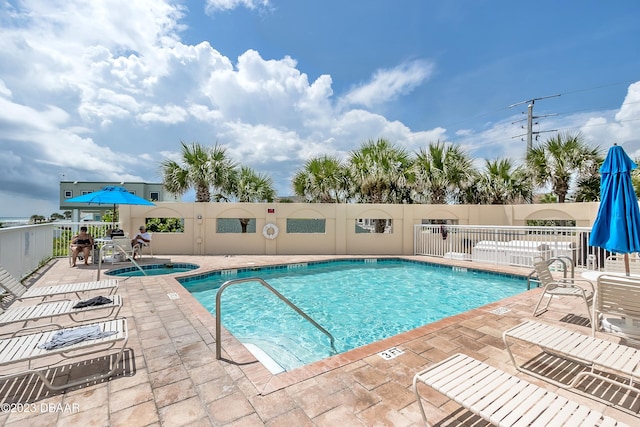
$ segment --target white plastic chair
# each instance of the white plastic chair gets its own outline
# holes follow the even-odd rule
[[[583,298],[589,318],[591,319],[591,313],[590,304],[595,293],[593,284],[589,280],[569,278],[555,279],[550,270],[547,261],[539,261],[534,263],[534,268],[540,282],[543,287],[543,291],[533,311],[533,316],[537,316],[547,311],[551,301],[554,296],[569,296]],[[539,308],[545,297],[549,298],[543,309],[539,311]],[[581,286],[577,283],[582,283],[589,289],[589,293]]]

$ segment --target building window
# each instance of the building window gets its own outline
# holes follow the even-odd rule
[[[65,198],[71,198],[73,195],[73,191],[71,190],[65,190],[64,195]]]
[[[150,192],[150,198],[152,202],[157,202],[159,199],[159,192]]]

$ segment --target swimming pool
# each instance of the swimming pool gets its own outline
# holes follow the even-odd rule
[[[228,280],[251,277],[260,277],[285,296],[333,335],[337,352],[341,353],[492,302],[526,291],[526,277],[487,273],[465,268],[434,265],[420,262],[386,258],[317,262],[261,268],[236,269],[177,279],[206,308],[215,315],[215,301],[218,288]],[[221,298],[222,325],[259,358],[266,355],[270,363],[285,371],[325,358],[334,354],[327,337],[275,296],[256,282],[249,282],[227,288]]]
[[[132,266],[110,270],[105,273],[106,275],[115,276],[130,277],[148,275],[146,276],[164,275],[191,271],[200,267],[196,264],[184,263],[166,263],[164,264],[153,264],[140,266],[145,274],[142,273],[139,268]]]

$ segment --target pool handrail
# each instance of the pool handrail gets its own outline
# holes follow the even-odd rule
[[[104,254],[103,250],[106,248],[113,250],[120,251],[124,256],[126,258],[145,276],[147,276],[147,274],[135,260],[124,250],[120,246],[112,244],[105,244],[100,247],[99,252],[98,263],[97,276],[96,280],[100,280],[100,275],[102,263],[102,259]]]
[[[333,354],[337,354],[337,350],[335,348],[335,341],[333,335],[315,321],[292,302],[270,285],[264,280],[258,277],[248,277],[250,278],[235,279],[229,280],[223,283],[218,290],[216,296],[216,359],[219,360],[221,359],[221,312],[221,297],[223,290],[230,286],[246,282],[257,282],[270,291],[313,325],[323,333],[329,337]]]

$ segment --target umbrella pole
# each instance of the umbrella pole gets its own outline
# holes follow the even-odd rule
[[[625,270],[626,276],[630,276],[630,269],[629,256],[626,252],[624,255],[624,260]]]

